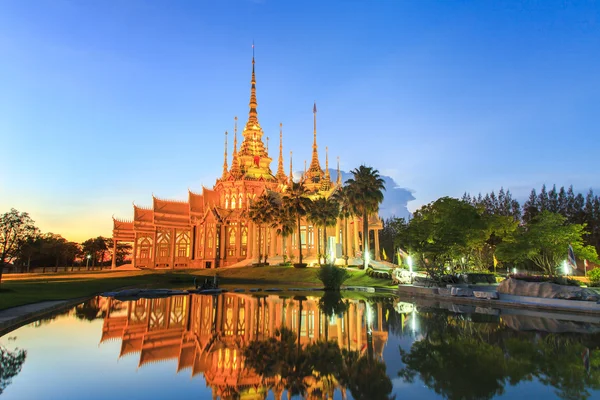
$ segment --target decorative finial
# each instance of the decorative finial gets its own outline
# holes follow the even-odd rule
[[[266,151],[268,155],[269,147],[269,138],[267,135],[266,139],[267,143],[266,144]]]
[[[282,123],[280,123],[280,135],[279,154],[278,167],[276,177],[280,182],[280,183],[284,183],[287,179],[285,173],[283,163],[283,156],[282,135]]]
[[[258,122],[257,115],[257,110],[256,87],[255,69],[254,48],[254,41],[252,47],[253,51],[252,62],[251,90],[250,102],[249,107],[250,107],[249,116],[249,121],[256,123]]]
[[[225,131],[225,139],[224,154],[224,158],[223,171],[222,178],[223,180],[227,178],[228,172],[227,153],[227,137],[228,133],[229,132]]]

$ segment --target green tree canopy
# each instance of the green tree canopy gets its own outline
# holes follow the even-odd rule
[[[22,247],[26,244],[31,237],[35,235],[37,230],[34,223],[27,212],[20,212],[13,208],[8,212],[0,215],[0,282],[1,284],[3,270],[5,264],[10,262],[18,256]]]
[[[583,237],[586,233],[584,224],[568,224],[565,216],[545,210],[533,217],[530,223],[514,232],[512,242],[500,244],[498,250],[499,257],[508,261],[517,262],[525,260],[530,260],[543,271],[551,276],[555,274],[562,263],[566,259],[569,245],[572,246],[576,257],[586,259],[594,262],[598,262],[598,256],[594,247],[584,244]]]
[[[485,234],[485,222],[475,207],[464,201],[448,197],[443,197],[417,210],[408,226],[407,232],[411,252],[416,253],[419,260],[426,269],[431,278],[438,282],[445,271],[445,267],[447,263],[453,264],[458,260],[468,255],[473,244],[481,241]]]

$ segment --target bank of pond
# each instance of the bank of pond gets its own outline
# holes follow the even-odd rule
[[[542,398],[600,398],[600,317],[481,307],[470,307],[427,299],[415,299],[372,293],[348,292],[254,292],[232,293],[193,294],[126,300],[99,296],[19,328],[0,338],[1,360],[0,393],[3,399],[80,399],[84,394],[87,399],[159,399],[175,397],[233,399],[249,398],[366,399],[410,398],[487,399],[499,396]]]

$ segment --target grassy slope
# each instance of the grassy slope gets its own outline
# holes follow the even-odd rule
[[[213,270],[149,271],[98,271],[88,272],[4,275],[0,289],[0,310],[15,306],[48,300],[66,299],[89,296],[118,288],[131,287],[192,288],[195,276],[200,282],[206,277],[210,278],[218,271],[220,286],[225,288],[272,287],[317,287],[321,285],[315,276],[316,272],[315,268],[298,269],[287,267],[250,267],[244,268]],[[367,277],[362,271],[349,271],[352,276],[345,284],[349,286],[370,286],[387,287],[389,281]]]

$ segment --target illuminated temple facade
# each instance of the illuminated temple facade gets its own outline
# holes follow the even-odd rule
[[[213,399],[265,399],[271,389],[276,400],[282,399],[282,387],[274,381],[278,377],[263,377],[245,365],[244,349],[252,341],[274,338],[277,329],[286,328],[294,331],[301,347],[319,340],[333,340],[341,348],[367,355],[368,342],[372,343],[374,357],[383,361],[383,351],[388,339],[387,311],[381,303],[369,304],[365,301],[349,300],[345,313],[328,317],[319,309],[319,297],[254,296],[246,294],[227,293],[219,296],[190,295],[156,299],[140,299],[136,301],[122,302],[108,298],[102,332],[101,341],[121,340],[119,358],[132,355],[139,357],[138,367],[160,362],[176,361],[177,373],[187,371],[193,376],[204,376],[207,386],[211,388]],[[309,393],[324,389],[321,382],[308,375],[305,380]],[[331,390],[346,392],[337,383]]]
[[[300,231],[290,236],[284,246],[283,237],[276,235],[276,229],[262,228],[264,232],[259,236],[257,226],[251,222],[248,216],[249,203],[268,190],[283,194],[293,179],[291,152],[289,176],[284,169],[282,142],[282,128],[280,123],[279,157],[275,175],[270,168],[272,160],[263,141],[263,130],[258,121],[254,56],[252,62],[251,88],[248,119],[243,128],[241,145],[238,150],[237,131],[237,116],[235,122],[232,158],[230,165],[227,150],[227,132],[225,138],[225,150],[222,176],[218,178],[212,189],[203,188],[202,193],[189,192],[187,201],[164,200],[153,196],[151,207],[133,206],[133,220],[113,219],[113,236],[115,249],[118,242],[133,243],[132,265],[139,268],[215,268],[228,266],[257,259],[259,254],[267,255],[271,260],[288,256],[298,257],[298,234],[301,234],[303,254],[308,261],[317,259],[317,243],[323,243],[321,231],[303,219]],[[315,103],[314,109],[312,159],[301,178],[314,197],[328,197],[342,185],[338,162],[337,180],[333,181],[330,176],[327,154],[324,170],[320,165],[318,153]],[[352,217],[347,222],[348,230],[342,228],[343,224],[341,219],[334,228],[327,231],[331,258],[340,261],[344,255],[352,258],[361,256],[360,218]],[[374,230],[374,259],[380,259],[377,231],[383,227],[380,219],[374,214],[369,221],[370,230]],[[348,254],[341,254],[347,248]]]

